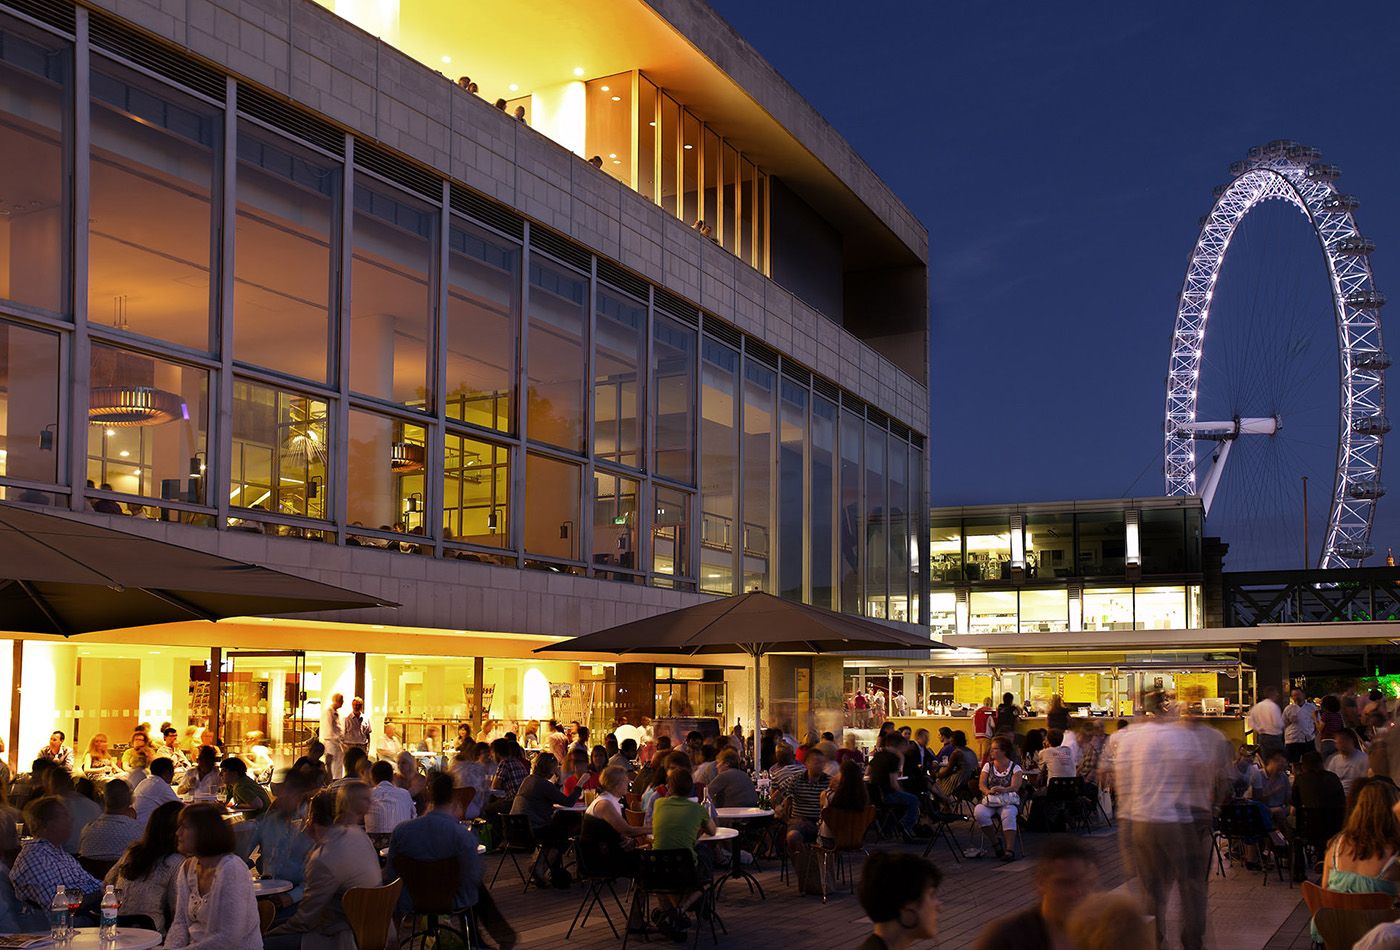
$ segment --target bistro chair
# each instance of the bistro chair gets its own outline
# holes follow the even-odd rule
[[[384,950],[388,941],[394,912],[403,884],[401,879],[396,879],[388,884],[377,888],[349,888],[342,897],[342,905],[358,950]]]
[[[630,826],[637,827],[643,827],[645,824],[645,812],[639,808],[635,809],[630,806],[624,809],[624,818]]]
[[[1326,950],[1348,950],[1369,930],[1378,924],[1400,919],[1400,910],[1395,909],[1395,897],[1385,893],[1342,893],[1325,890],[1309,881],[1301,883],[1301,891]]]
[[[257,900],[257,907],[259,921],[260,933],[266,934],[271,926],[277,910],[276,904],[270,900]]]
[[[405,941],[410,948],[420,937],[423,947],[440,945],[439,932],[446,930],[460,939],[464,947],[471,947],[472,907],[460,907],[456,904],[460,870],[459,858],[455,856],[429,861],[421,861],[396,855],[395,868],[399,873],[403,888],[407,892],[417,928],[417,918],[423,918],[422,929],[416,929]]]
[[[78,862],[82,868],[99,881],[104,880],[106,875],[115,864],[114,860],[78,856]]]
[[[1300,882],[1307,877],[1308,871],[1322,861],[1328,841],[1341,830],[1346,813],[1340,809],[1311,808],[1299,806],[1295,809],[1291,859],[1293,863],[1293,879]]]
[[[477,789],[472,786],[453,789],[453,802],[464,816],[473,802],[477,793]]]
[[[655,894],[671,895],[678,901],[702,888],[698,873],[695,854],[690,849],[640,850],[638,876],[634,882],[628,920],[641,920],[644,934],[649,926],[650,897]],[[715,916],[711,907],[710,920],[712,940],[717,943],[717,936],[714,929]],[[627,947],[631,931],[630,926],[623,935],[622,950]],[[698,945],[700,927],[698,921],[694,925],[695,945]]]
[[[619,935],[602,894],[604,887],[610,893],[626,926],[626,912],[612,884],[619,877],[607,866],[606,857],[595,843],[579,840],[575,844],[576,867],[580,879],[585,885],[585,894],[566,935],[566,941],[571,938],[573,930],[585,926],[593,908],[597,907],[612,931],[616,939]]]
[[[1087,830],[1087,820],[1082,805],[1084,801],[1081,788],[1082,780],[1077,777],[1051,778],[1047,783],[1045,796],[1043,800],[1046,810],[1046,829],[1052,831],[1060,830],[1058,823],[1063,822],[1063,830]]]
[[[493,888],[508,857],[524,884],[523,891],[527,892],[533,881],[533,876],[525,873],[518,861],[516,854],[530,854],[532,865],[537,856],[540,846],[529,820],[529,815],[503,815],[504,829],[503,840],[499,850],[501,857],[491,883]]]
[[[875,819],[877,809],[872,804],[859,811],[844,810],[827,807],[821,811],[821,820],[830,832],[833,843],[830,847],[822,847],[820,833],[813,851],[820,863],[822,899],[824,904],[828,897],[828,882],[837,883],[844,874],[854,894],[854,879],[845,865],[844,856],[858,852],[868,857],[869,853],[864,844],[866,834]]]
[[[1221,877],[1225,876],[1223,855],[1237,844],[1246,846],[1253,845],[1257,848],[1263,873],[1263,884],[1267,884],[1269,873],[1265,860],[1266,853],[1272,854],[1273,848],[1261,809],[1252,802],[1237,802],[1224,805],[1216,822],[1212,838],[1214,855]],[[1282,863],[1274,857],[1280,880],[1283,880]]]

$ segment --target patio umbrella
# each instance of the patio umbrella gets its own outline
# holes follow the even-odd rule
[[[760,591],[714,600],[625,623],[537,649],[535,652],[553,651],[587,653],[672,653],[686,655],[743,652],[752,657],[754,665],[754,716],[751,729],[757,730],[759,722],[759,666],[762,655],[775,652],[804,653],[953,649],[943,643],[875,621],[789,601]]]
[[[213,621],[231,616],[290,613],[391,606],[367,595],[254,565],[46,512],[0,503],[0,631],[69,634],[197,619]]]

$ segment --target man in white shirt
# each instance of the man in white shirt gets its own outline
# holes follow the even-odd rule
[[[1327,759],[1326,770],[1337,775],[1341,782],[1345,793],[1349,795],[1356,780],[1366,777],[1369,773],[1369,760],[1367,754],[1361,750],[1359,740],[1353,729],[1345,728],[1335,736],[1337,751]]]
[[[340,711],[344,703],[343,694],[338,692],[333,694],[323,716],[320,732],[320,736],[332,779],[338,779],[344,777],[343,754],[343,720]]]
[[[371,768],[371,775],[374,785],[370,792],[370,805],[364,821],[365,831],[370,834],[388,834],[401,824],[417,817],[414,802],[408,791],[393,784],[394,767],[386,761],[378,761]]]
[[[395,763],[403,750],[403,744],[397,733],[396,726],[392,723],[385,722],[375,746],[376,756],[379,760]]]
[[[79,855],[83,858],[114,861],[120,858],[128,846],[141,837],[144,827],[133,817],[131,788],[122,780],[112,780],[105,785],[105,810],[103,814],[86,825],[80,836]]]
[[[161,805],[171,801],[178,801],[179,797],[172,786],[174,775],[174,763],[170,758],[161,757],[154,760],[149,767],[150,775],[135,788],[133,799],[135,818],[144,830],[151,813]]]
[[[1074,778],[1078,775],[1072,751],[1063,744],[1065,733],[1057,729],[1048,732],[1049,745],[1041,750],[1037,755],[1037,761],[1041,769],[1043,778],[1046,783],[1053,779],[1064,778]]]
[[[1282,711],[1284,739],[1288,759],[1290,763],[1297,763],[1305,752],[1313,749],[1316,733],[1316,723],[1317,707],[1307,699],[1302,689],[1294,688],[1292,692],[1292,702]]]
[[[354,748],[360,748],[368,754],[371,736],[371,725],[368,719],[364,714],[364,703],[361,697],[354,697],[351,702],[352,712],[343,719],[342,744],[345,751]]]
[[[1277,690],[1272,686],[1266,686],[1260,691],[1261,697],[1249,710],[1246,717],[1246,731],[1253,734],[1253,744],[1259,747],[1262,754],[1266,757],[1274,751],[1284,751],[1284,722],[1283,713],[1276,700]]]

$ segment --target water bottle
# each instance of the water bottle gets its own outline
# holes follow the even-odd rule
[[[51,929],[50,934],[52,941],[62,943],[67,937],[69,912],[66,893],[66,889],[61,885],[56,888],[55,895],[50,905],[49,916]]]
[[[99,941],[104,944],[111,944],[115,942],[117,937],[117,920],[119,909],[119,902],[115,893],[114,886],[109,884],[106,888],[100,906],[100,918]]]

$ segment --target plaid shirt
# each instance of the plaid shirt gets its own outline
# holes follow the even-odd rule
[[[46,910],[59,886],[76,886],[86,894],[102,891],[102,883],[85,871],[74,857],[45,839],[36,839],[23,846],[10,873],[15,895],[23,903]]]
[[[517,793],[520,786],[528,774],[530,768],[522,759],[512,756],[504,759],[497,765],[497,769],[491,785],[491,790],[504,792],[504,798],[513,799]]]

